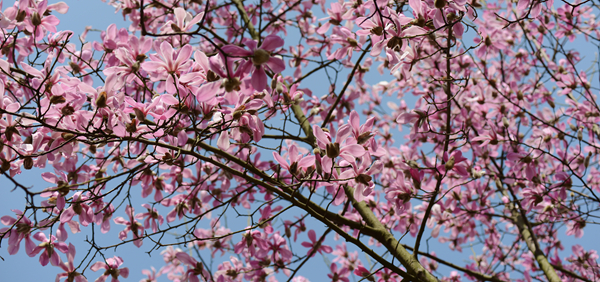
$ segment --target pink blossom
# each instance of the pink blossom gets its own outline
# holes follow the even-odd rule
[[[275,73],[281,73],[285,68],[285,64],[281,58],[275,57],[273,56],[273,52],[284,45],[283,39],[276,35],[269,35],[264,38],[260,47],[257,47],[258,43],[256,40],[245,40],[244,44],[251,50],[247,50],[234,45],[229,45],[222,47],[223,52],[230,56],[249,57],[252,59],[246,62],[243,68],[252,73],[252,85],[256,91],[261,91],[267,87],[267,77],[265,71],[265,66]]]
[[[134,243],[137,247],[141,247],[143,243],[142,239],[144,236],[144,226],[135,220],[134,211],[133,207],[127,206],[125,211],[129,219],[128,221],[122,217],[118,217],[113,220],[117,224],[126,225],[125,229],[119,233],[119,239],[124,240],[129,236],[127,235],[130,230],[133,234]]]
[[[51,235],[49,240],[44,233],[38,232],[32,237],[35,239],[42,242],[31,251],[28,255],[31,257],[35,256],[41,251],[43,251],[39,259],[41,265],[46,266],[50,262],[54,266],[59,266],[61,260],[57,252],[57,250],[63,253],[67,253],[68,249],[67,245],[63,242],[57,242],[56,236]]]
[[[34,250],[35,246],[34,242],[31,239],[31,230],[33,226],[32,222],[28,218],[24,216],[23,212],[16,210],[11,210],[17,215],[17,219],[9,216],[2,216],[1,219],[2,224],[10,227],[7,228],[0,228],[0,235],[6,234],[9,238],[9,243],[8,251],[10,255],[16,254],[19,250],[21,241],[25,239],[26,254],[30,254]],[[13,226],[15,228],[10,228]]]
[[[74,259],[76,252],[75,248],[70,242],[68,246],[67,258],[68,262],[61,262],[59,267],[65,271],[64,273],[57,274],[55,282],[59,282],[62,278],[66,278],[65,282],[87,282],[87,279],[80,273],[76,271],[74,263]]]
[[[321,254],[326,253],[330,253],[334,250],[329,246],[325,245],[322,245],[322,242],[318,242],[316,238],[316,234],[314,230],[312,230],[312,229],[308,231],[308,235],[309,239],[312,242],[302,242],[302,244],[301,245],[307,248],[310,248],[307,254],[308,255],[314,256],[317,252]]]
[[[123,259],[117,256],[113,256],[115,257],[106,259],[106,262],[97,262],[93,264],[90,268],[92,271],[96,272],[101,269],[105,269],[104,274],[95,280],[95,282],[104,282],[110,275],[112,278],[111,282],[119,282],[118,277],[120,276],[126,279],[129,275],[129,269],[125,267],[119,268],[123,263]]]

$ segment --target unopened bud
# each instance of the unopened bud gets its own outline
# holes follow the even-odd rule
[[[96,106],[99,108],[103,108],[107,106],[107,95],[105,91],[102,91],[98,96],[96,100]]]
[[[592,129],[592,130],[596,135],[600,135],[600,128],[597,124],[593,124]]]
[[[137,130],[137,121],[134,117],[131,122],[126,127],[126,131],[130,133],[135,133]]]
[[[579,131],[578,129],[577,137],[579,141],[582,141],[583,137],[583,131],[581,128]]]
[[[75,111],[75,110],[72,106],[68,105],[64,106],[61,110],[61,112],[64,116],[68,116],[74,113]]]
[[[339,156],[340,152],[340,147],[339,143],[330,143],[326,145],[326,154],[329,158],[334,159]]]
[[[175,32],[180,32],[182,31],[177,24],[173,23],[171,25],[171,29]]]
[[[545,213],[549,211],[554,209],[554,205],[549,205],[545,206],[542,212],[543,213]]]
[[[33,166],[33,161],[31,157],[30,156],[26,156],[28,157],[25,157],[23,161],[23,165],[26,170],[30,170]]]
[[[455,159],[454,156],[450,156],[450,158],[448,160],[445,164],[445,168],[447,171],[452,169],[453,168],[455,163]]]
[[[372,179],[372,177],[368,175],[364,174],[360,174],[355,177],[355,181],[362,184],[369,186],[369,184]]]
[[[503,117],[502,120],[503,126],[506,128],[508,128],[510,124],[509,123],[508,119],[505,117]]]
[[[351,47],[356,47],[358,46],[358,42],[355,39],[348,37],[346,41],[348,42]]]
[[[19,134],[18,130],[13,126],[7,126],[5,130],[5,135],[8,141],[11,141],[14,134]]]
[[[282,93],[283,93],[284,89],[282,84],[281,83],[277,83],[275,88],[275,92],[279,94]]]
[[[434,3],[434,4],[437,9],[441,9],[445,7],[447,3],[447,0],[435,0]]]
[[[357,141],[357,143],[362,145],[364,143],[368,141],[373,135],[371,132],[365,132],[358,136]]]
[[[584,161],[584,165],[586,169],[589,165],[592,154],[593,153],[589,152]]]
[[[22,10],[19,10],[15,18],[16,21],[19,22],[23,22],[27,14],[26,15],[26,11]]]
[[[571,130],[573,131],[577,131],[578,130],[577,126],[573,124],[569,124]]]
[[[76,63],[71,61],[70,63],[69,61],[69,65],[71,68],[73,73],[76,74],[80,73],[81,69],[79,65]]]
[[[4,159],[1,160],[2,163],[0,167],[0,171],[3,172],[5,172],[9,170],[11,166],[9,161]]]
[[[54,95],[50,97],[50,104],[61,104],[66,102],[66,99],[62,96],[58,95]]]
[[[66,132],[62,132],[64,133],[61,133],[61,137],[65,140],[67,140],[72,139],[75,135],[76,134]]]

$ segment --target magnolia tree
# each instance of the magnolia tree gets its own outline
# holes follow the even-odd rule
[[[140,252],[161,254],[165,264],[141,272],[152,281],[395,281],[599,281],[598,252],[580,244],[580,238],[596,238],[592,229],[600,216],[600,107],[596,100],[597,85],[589,80],[599,69],[592,59],[600,39],[597,1],[574,2],[534,1],[424,0],[331,1],[317,0],[225,0],[110,0],[128,22],[129,28],[106,27],[95,41],[69,31],[57,31],[60,15],[69,11],[66,3],[22,0],[2,9],[0,75],[0,165],[2,193],[15,193],[25,198],[22,208],[1,216],[0,243],[10,256],[20,252],[39,259],[41,266],[56,268],[56,281],[118,281],[133,275],[131,265],[118,254],[127,245],[134,245]],[[23,184],[25,169],[41,176],[33,187]]]

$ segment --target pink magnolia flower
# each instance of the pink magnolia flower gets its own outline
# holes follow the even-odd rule
[[[151,270],[147,270],[147,269],[142,270],[142,274],[147,275],[147,277],[139,281],[141,282],[157,282],[157,277],[160,276],[160,272],[157,276],[156,269],[153,267],[151,267]]]
[[[338,272],[338,267],[336,263],[332,263],[330,267],[331,273],[327,275],[331,280],[333,282],[337,282],[341,281],[345,282],[349,282],[348,275],[349,277],[349,270],[345,267],[341,268]]]
[[[351,128],[352,135],[356,140],[358,144],[365,144],[373,135],[372,130],[375,119],[374,117],[368,118],[364,125],[360,125],[360,118],[357,112],[354,110],[350,113],[349,124]]]
[[[164,220],[163,216],[158,214],[158,211],[154,208],[152,208],[149,204],[145,203],[141,205],[148,210],[147,212],[138,214],[134,217],[137,219],[147,218],[144,221],[144,227],[145,229],[149,229],[151,228],[153,232],[157,232],[158,230],[158,226],[162,224],[163,224]]]
[[[308,235],[309,239],[312,242],[302,242],[301,245],[307,248],[310,248],[307,254],[308,256],[315,249],[317,250],[313,253],[312,253],[311,257],[315,255],[316,253],[317,252],[321,254],[326,253],[330,253],[334,250],[329,246],[325,245],[322,245],[322,242],[318,242],[317,240],[315,231],[311,229],[311,230],[308,231]]]
[[[75,247],[70,243],[68,247],[67,257],[68,263],[63,263],[65,262],[60,263],[59,267],[65,271],[64,273],[57,274],[55,282],[59,282],[62,278],[66,278],[65,282],[87,282],[87,279],[80,273],[76,272],[76,269],[74,265],[74,257],[76,253]]]
[[[129,218],[129,220],[127,220],[122,217],[118,217],[113,220],[117,224],[126,225],[125,229],[119,233],[119,239],[124,240],[128,237],[127,233],[130,231],[133,233],[134,243],[137,247],[141,247],[143,243],[142,239],[144,235],[144,229],[143,225],[136,221],[134,215],[134,209],[128,205],[125,210],[125,211]]]
[[[447,172],[451,170],[455,171],[459,175],[466,177],[471,176],[467,168],[467,159],[463,157],[461,151],[454,151],[449,156],[447,152],[444,152],[443,160],[446,164],[438,166],[438,170],[442,173]]]
[[[336,140],[334,143],[329,133],[326,134],[321,128],[316,125],[313,125],[313,131],[315,135],[319,147],[326,152],[326,156],[331,159],[334,159],[339,156],[350,163],[354,163],[356,158],[363,156],[365,154],[365,150],[363,146],[356,144],[347,144],[349,143],[339,144],[342,142],[351,134],[351,130],[350,126],[346,124],[337,129]]]
[[[243,262],[239,260],[236,257],[232,256],[230,258],[231,262],[226,261],[219,265],[218,269],[215,273],[216,280],[217,282],[232,281],[239,281],[234,279],[239,276],[239,275],[248,271],[244,266]]]
[[[61,261],[59,256],[56,250],[57,250],[63,253],[67,253],[68,249],[67,245],[63,242],[56,242],[56,237],[52,234],[49,240],[44,233],[38,232],[32,237],[35,239],[42,242],[42,243],[35,247],[28,255],[32,257],[36,256],[39,252],[43,250],[42,254],[40,256],[39,261],[42,266],[46,266],[50,262],[54,266],[59,266]]]
[[[238,254],[242,253],[247,254],[253,257],[261,250],[266,250],[270,247],[267,242],[263,237],[263,233],[257,230],[248,231],[242,236],[242,240],[238,243],[234,245],[234,253]]]
[[[10,255],[16,254],[19,250],[21,241],[25,238],[25,245],[27,254],[31,253],[35,247],[35,243],[30,238],[31,234],[31,230],[33,226],[32,222],[26,217],[24,215],[22,211],[14,209],[16,210],[11,210],[17,215],[17,219],[9,216],[4,216],[0,219],[2,224],[12,227],[14,224],[15,228],[10,229],[7,227],[0,229],[0,235],[6,234],[9,238],[8,247],[8,251]]]
[[[341,179],[345,179],[352,178],[351,183],[355,188],[354,193],[354,198],[358,201],[362,201],[365,197],[369,196],[373,192],[375,185],[373,181],[371,175],[375,175],[381,172],[383,168],[381,161],[376,161],[371,164],[370,158],[367,153],[360,157],[360,163],[355,162],[351,162],[352,169],[349,169],[341,173],[339,177]]]
[[[209,281],[210,273],[204,268],[204,264],[198,262],[193,258],[184,252],[180,252],[176,254],[177,259],[184,263],[188,265],[188,268],[185,274],[186,279],[184,280],[188,280],[191,282],[200,282],[197,275],[201,275],[205,281]]]
[[[276,262],[280,261],[285,262],[289,262],[293,257],[292,251],[288,248],[287,244],[287,240],[280,235],[279,230],[272,235],[270,242],[268,240],[269,249],[261,249],[258,254],[259,257],[263,258],[267,257],[267,253],[272,250],[271,261]]]
[[[52,33],[57,33],[56,27],[60,22],[56,16],[52,15],[46,15],[48,8],[48,0],[44,0],[39,2],[28,17],[26,17],[25,26],[26,30],[31,33],[35,35],[35,40],[39,41],[45,36],[45,32],[48,31]]]
[[[170,33],[174,32],[177,33],[181,32],[184,33],[190,31],[193,26],[201,21],[204,16],[204,12],[197,13],[196,16],[192,16],[192,14],[188,12],[183,8],[176,7],[173,12],[175,17],[175,21],[170,20],[165,23],[162,28],[165,33]]]
[[[123,259],[117,256],[113,256],[115,257],[106,259],[106,263],[104,262],[97,262],[93,264],[90,268],[92,271],[96,272],[102,268],[105,268],[104,274],[94,281],[97,282],[105,282],[109,275],[112,277],[112,282],[119,282],[118,277],[120,276],[124,278],[127,278],[129,274],[129,269],[125,267],[118,269],[123,263]]]
[[[273,156],[278,163],[284,168],[290,172],[291,174],[296,175],[301,172],[301,169],[310,167],[310,166],[314,165],[314,156],[303,156],[298,153],[298,149],[295,144],[291,144],[288,150],[288,156],[291,164],[288,164],[287,160],[281,156],[278,152],[273,152]]]
[[[284,45],[284,40],[276,35],[269,35],[264,38],[260,47],[257,47],[258,43],[256,40],[245,40],[244,44],[251,50],[247,50],[235,45],[229,45],[222,47],[223,52],[230,56],[249,57],[252,59],[244,64],[244,69],[252,73],[252,86],[257,91],[263,91],[267,86],[267,76],[265,72],[265,66],[275,73],[281,73],[285,68],[285,64],[281,58],[273,57],[273,52]]]
[[[152,74],[156,80],[166,79],[165,85],[167,93],[172,94],[176,93],[179,86],[179,77],[181,74],[189,69],[193,62],[188,59],[191,57],[193,49],[191,45],[186,45],[176,52],[170,43],[163,41],[160,45],[157,51],[160,56],[154,54],[150,54],[151,61],[144,62],[141,66],[146,71]]]
[[[345,27],[334,27],[331,37],[331,42],[340,44],[342,47],[337,49],[332,53],[328,55],[327,60],[336,59],[341,60],[347,57],[351,59],[354,51],[358,51],[362,48],[362,44],[358,41],[363,41],[356,38],[356,34],[349,29]]]
[[[82,190],[74,194],[71,202],[71,206],[64,210],[60,216],[61,223],[66,223],[72,220],[75,215],[79,215],[79,219],[80,223],[84,226],[88,226],[93,220],[93,212],[89,205],[85,203],[87,197],[82,195]]]
[[[512,170],[519,171],[523,168],[525,168],[525,175],[528,180],[532,180],[537,173],[537,167],[534,154],[529,154],[522,152],[511,152],[507,154],[507,159],[513,162]]]
[[[330,16],[319,20],[328,20],[328,21],[316,30],[317,34],[323,35],[324,34],[328,31],[331,25],[339,26],[342,21],[343,21],[343,17],[342,19],[344,13],[343,8],[341,4],[337,2],[335,2],[331,4],[331,9],[327,9],[327,13]]]

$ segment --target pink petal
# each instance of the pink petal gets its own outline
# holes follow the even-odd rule
[[[273,152],[273,156],[278,163],[283,167],[287,169],[289,169],[289,164],[288,166],[287,161],[276,152]]]
[[[129,269],[126,267],[119,269],[119,273],[122,277],[127,278],[129,275]]]
[[[363,146],[356,144],[352,144],[354,145],[347,145],[343,147],[340,151],[340,153],[346,153],[351,155],[355,157],[360,157],[364,155],[365,154],[365,150]]]
[[[285,64],[283,60],[279,58],[275,57],[271,57],[266,63],[272,71],[276,73],[280,73],[285,70]]]
[[[229,56],[241,57],[245,57],[252,56],[254,52],[245,49],[238,46],[232,45],[226,45],[221,48],[223,52],[224,52]]]
[[[278,36],[276,35],[268,35],[270,36],[266,36],[262,43],[260,48],[269,51],[273,51],[278,48],[282,47],[284,44],[284,40]]]
[[[226,151],[230,146],[229,135],[227,131],[223,131],[220,135],[217,142],[217,146],[222,150]]]
[[[253,72],[252,77],[252,84],[253,88],[257,91],[260,91],[264,90],[267,86],[267,77],[265,72],[262,66],[256,66],[256,70]]]

